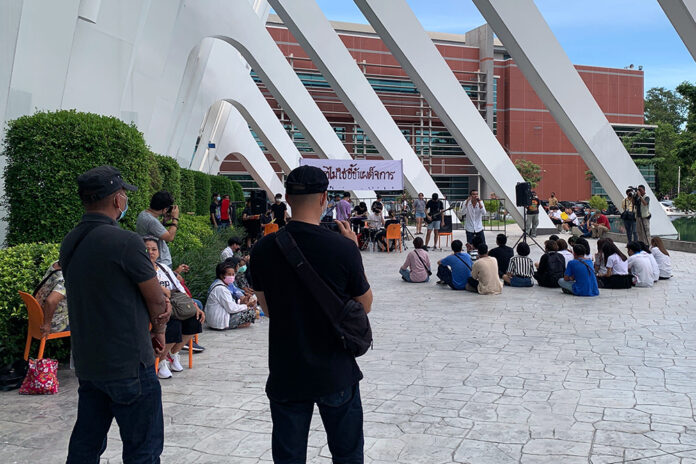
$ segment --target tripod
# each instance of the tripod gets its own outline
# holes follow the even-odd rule
[[[527,229],[527,209],[525,206],[523,214],[523,223],[524,225],[521,237],[515,243],[512,248],[516,248],[520,241],[527,243],[527,238],[528,238],[541,249],[542,253],[546,250],[532,237],[528,235],[526,231]]]
[[[402,243],[404,249],[408,249],[406,244],[406,240],[410,237],[412,241],[414,238],[407,226],[407,213],[403,213],[400,215],[401,233]]]

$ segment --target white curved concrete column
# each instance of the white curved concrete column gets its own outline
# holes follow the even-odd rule
[[[696,0],[657,0],[694,59],[696,61]]]
[[[226,43],[216,39],[206,39],[202,42],[213,42],[206,58],[207,66],[203,66],[204,72],[198,90],[192,96],[195,100],[188,110],[180,113],[175,127],[172,146],[168,153],[181,159],[190,154],[193,144],[198,136],[201,123],[210,107],[210,102],[224,100],[233,105],[244,117],[279,164],[283,172],[287,173],[298,166],[301,155],[274,113],[243,63],[239,60],[236,50]],[[202,156],[202,151],[207,142],[203,139],[191,164],[197,164],[197,157]]]
[[[410,193],[415,196],[421,191],[429,195],[435,192],[442,196],[441,192],[404,136],[362,72],[314,0],[268,0],[271,5],[330,84],[336,93],[361,127],[368,135],[380,154],[387,159],[402,160],[405,180]]]
[[[614,203],[620,205],[627,185],[647,184],[604,114],[584,83],[532,0],[474,0],[475,5],[494,30],[526,78]],[[677,232],[664,211],[657,202],[654,194],[648,186],[648,194],[653,200],[651,226],[651,235],[676,236]]]
[[[460,84],[405,0],[354,0],[357,5],[418,88],[445,126],[465,152],[487,183],[491,185],[497,194],[507,199],[510,212],[519,225],[524,224],[521,210],[512,206],[515,202],[515,185],[524,180]],[[547,215],[541,213],[539,228],[548,230],[555,229]]]
[[[216,144],[216,149],[206,150],[198,165],[193,165],[192,169],[213,174],[218,173],[222,163],[229,154],[234,153],[259,186],[266,191],[270,199],[277,193],[285,193],[283,185],[249,130],[247,122],[235,108],[227,102],[217,102],[210,107],[211,114],[216,116],[209,118],[215,122],[207,125],[202,135],[201,144],[207,145],[209,140]]]

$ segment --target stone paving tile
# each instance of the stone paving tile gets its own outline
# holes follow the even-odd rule
[[[364,253],[365,268],[376,295],[371,317],[376,347],[358,361],[365,376],[361,386],[365,418],[365,450],[367,463],[493,463],[696,463],[696,422],[692,405],[696,399],[696,275],[692,271],[696,256],[675,252],[672,259],[676,278],[660,282],[652,289],[606,290],[596,299],[580,299],[564,295],[558,290],[505,288],[502,295],[482,297],[429,284],[407,284],[400,281],[397,271],[406,255]],[[270,438],[272,426],[264,389],[267,367],[267,320],[246,329],[224,333],[206,331],[200,340],[208,349],[194,358],[194,367],[162,382],[165,429],[164,463],[271,463]],[[77,382],[71,371],[60,369],[60,394],[49,397],[24,397],[12,392],[0,393],[0,455],[3,463],[64,463],[69,435],[76,416]],[[309,440],[308,463],[331,463],[320,416],[315,410]],[[121,463],[118,427],[114,423],[102,463]],[[447,252],[431,251],[431,262],[446,256]],[[541,252],[534,247],[532,257],[537,259]]]

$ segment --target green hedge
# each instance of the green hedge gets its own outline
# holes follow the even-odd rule
[[[202,240],[209,238],[214,234],[207,216],[199,216],[181,215],[178,230],[174,241],[168,244],[172,256],[181,256],[186,253],[199,250],[203,247]]]
[[[179,202],[180,209],[182,213],[194,213],[196,210],[196,196],[194,176],[194,172],[186,169],[180,169],[181,189],[181,198]]]
[[[155,155],[155,159],[162,182],[161,186],[161,190],[165,190],[172,194],[176,204],[181,203],[182,188],[181,183],[181,169],[175,159],[171,157],[159,155]]]
[[[27,332],[27,311],[17,291],[33,292],[51,263],[57,259],[59,247],[57,244],[27,243],[4,249],[0,249],[0,345],[4,348],[1,352],[0,363],[3,365],[12,360],[20,358],[23,354]],[[66,360],[69,355],[69,339],[60,339],[50,341],[47,345],[45,356]],[[32,346],[31,356],[37,357],[38,343],[36,340]]]
[[[5,201],[9,209],[7,245],[31,242],[59,242],[65,234],[71,230],[81,217],[83,209],[77,194],[76,178],[80,174],[99,165],[110,164],[120,169],[126,181],[140,187],[140,191],[130,193],[129,211],[124,221],[125,228],[134,228],[136,215],[148,205],[151,192],[149,188],[151,156],[141,134],[134,126],[130,126],[115,118],[71,111],[40,112],[30,116],[25,116],[9,122],[4,143],[4,154],[7,158],[7,164],[4,174],[6,194]]]
[[[196,204],[195,211],[197,215],[204,215],[208,216],[210,210],[209,208],[211,200],[211,176],[201,172],[193,171],[194,179]]]

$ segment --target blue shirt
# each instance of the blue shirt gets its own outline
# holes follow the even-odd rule
[[[468,279],[471,275],[471,271],[472,261],[469,255],[465,253],[458,253],[455,255],[451,255],[441,260],[441,264],[450,267],[452,272],[452,285],[457,289],[464,289]]]
[[[599,291],[596,278],[593,269],[593,265],[591,261],[587,259],[573,259],[568,264],[564,275],[572,277],[575,279],[573,286],[573,293],[578,296],[599,296]]]

